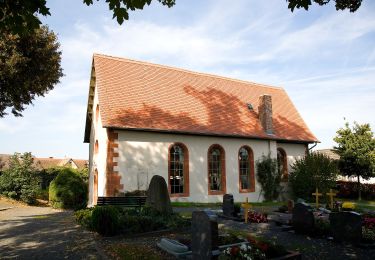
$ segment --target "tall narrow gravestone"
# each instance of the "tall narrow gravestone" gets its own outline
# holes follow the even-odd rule
[[[147,193],[146,205],[151,207],[162,213],[172,213],[172,208],[168,191],[167,185],[164,178],[163,177],[158,175],[154,175],[151,180]]]
[[[222,206],[223,214],[224,216],[233,217],[234,215],[234,202],[233,195],[231,194],[225,194],[223,197],[223,202]]]
[[[310,205],[307,204],[303,202],[296,204],[292,211],[292,224],[294,229],[296,233],[307,234],[312,233],[314,229],[314,219],[313,210]]]
[[[213,251],[218,250],[218,225],[216,217],[211,215],[207,212],[203,211],[194,211],[192,215],[192,228],[191,232],[192,246],[192,259],[196,260],[200,260],[213,259],[214,257]]]
[[[358,244],[361,243],[362,237],[362,218],[360,213],[354,212],[350,212],[342,211],[344,212],[330,213],[329,217],[331,229],[334,240],[341,242],[350,242],[354,244]]]

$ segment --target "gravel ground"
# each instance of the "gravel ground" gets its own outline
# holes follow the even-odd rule
[[[106,258],[96,244],[96,240],[94,234],[84,230],[78,226],[75,222],[71,211],[61,211],[52,209],[48,207],[31,207],[18,203],[10,202],[0,198],[0,209],[12,207],[13,208],[0,211],[0,259],[99,259]]]

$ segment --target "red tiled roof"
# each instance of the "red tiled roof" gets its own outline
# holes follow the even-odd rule
[[[226,136],[234,136],[251,138],[278,139],[303,142],[313,142],[317,141],[316,137],[311,133],[286,93],[282,88],[272,87],[264,85],[169,67],[126,59],[94,54],[93,65],[98,93],[102,123],[104,127],[111,128],[174,132]],[[272,96],[272,100],[274,135],[270,136],[265,133],[258,118],[258,103],[259,95],[268,94]],[[89,141],[88,132],[86,128],[85,142]],[[248,102],[255,108],[249,111]],[[87,128],[90,121],[88,116]]]

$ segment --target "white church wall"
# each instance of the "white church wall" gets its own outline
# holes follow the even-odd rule
[[[190,197],[184,197],[172,198],[173,201],[208,202],[218,202],[222,201],[222,195],[208,195],[207,156],[208,148],[213,144],[219,144],[225,149],[226,171],[226,193],[232,193],[236,201],[244,201],[247,196],[250,201],[261,201],[263,197],[258,195],[261,189],[255,178],[255,192],[247,193],[239,193],[239,187],[238,164],[238,152],[241,146],[246,145],[250,146],[254,153],[254,161],[271,152],[271,157],[276,158],[276,149],[277,145],[275,141],[254,140],[246,139],[200,136],[181,135],[130,131],[115,131],[119,133],[118,139],[119,149],[118,169],[121,176],[121,182],[124,186],[124,191],[130,191],[138,189],[146,189],[153,175],[160,175],[164,177],[168,184],[168,150],[170,145],[176,142],[181,142],[187,146],[189,153],[189,169]],[[286,153],[292,156],[299,156],[304,154],[304,150],[298,146],[285,146]]]
[[[95,92],[93,106],[93,110],[91,130],[90,137],[90,167],[89,190],[89,200],[88,205],[92,205],[93,192],[94,186],[94,174],[96,169],[98,172],[98,196],[105,196],[106,172],[107,146],[108,137],[107,136],[107,129],[103,128],[100,115],[100,111],[98,117],[96,114],[96,108],[98,104],[98,97],[97,88],[95,88]],[[98,151],[99,152],[95,153],[95,143],[98,139]]]
[[[288,172],[290,173],[292,169],[292,166],[297,159],[301,159],[305,156],[306,152],[306,148],[305,144],[301,144],[283,143],[277,143],[277,147],[280,148],[282,148],[285,152],[287,157],[288,167]]]

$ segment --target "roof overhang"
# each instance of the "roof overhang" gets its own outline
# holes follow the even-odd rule
[[[320,141],[318,140],[298,140],[290,139],[278,138],[273,135],[266,136],[264,137],[249,135],[245,135],[225,134],[221,133],[203,132],[191,132],[175,130],[156,129],[140,128],[131,128],[112,126],[106,126],[105,124],[104,128],[107,128],[115,130],[131,131],[144,132],[165,133],[166,134],[176,134],[196,136],[208,136],[217,137],[234,138],[249,139],[264,140],[275,141],[285,143],[311,144],[312,143],[320,143]]]
[[[93,106],[95,94],[96,78],[95,73],[94,58],[92,62],[91,75],[89,88],[89,92],[87,106],[86,120],[84,138],[84,143],[89,143],[90,141],[90,136],[92,121],[93,110]]]

